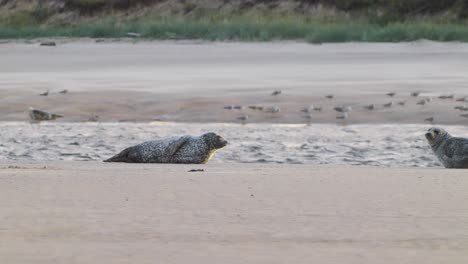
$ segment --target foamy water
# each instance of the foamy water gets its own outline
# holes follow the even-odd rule
[[[6,160],[100,160],[110,157],[126,147],[149,140],[184,134],[198,135],[208,131],[214,131],[224,136],[230,143],[227,147],[217,152],[211,162],[250,163],[320,164],[343,165],[362,165],[392,167],[406,166],[427,167],[440,166],[423,137],[428,125],[360,125],[342,126],[322,124],[316,125],[283,125],[251,124],[245,125],[229,124],[153,123],[148,124],[128,123],[44,123],[39,126],[26,123],[7,122],[0,124],[0,158]],[[453,135],[468,135],[468,127],[460,126],[444,127]]]

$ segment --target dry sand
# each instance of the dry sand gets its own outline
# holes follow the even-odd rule
[[[26,110],[30,106],[60,113],[66,116],[65,121],[86,121],[92,113],[100,115],[102,121],[142,121],[157,120],[185,122],[240,122],[236,117],[249,115],[248,122],[294,123],[312,122],[334,123],[336,114],[332,109],[336,105],[349,104],[355,107],[348,123],[422,123],[426,117],[435,116],[435,123],[452,124],[466,124],[467,119],[459,116],[460,112],[453,109],[456,104],[453,100],[436,100],[425,106],[415,105],[420,98],[412,98],[408,95],[413,91],[421,91],[423,97],[435,97],[444,94],[468,95],[468,44],[456,43],[439,43],[424,41],[409,43],[353,43],[314,45],[303,43],[217,43],[195,42],[127,42],[123,41],[95,43],[91,40],[58,40],[58,47],[42,47],[36,42],[7,42],[0,45],[0,120],[16,121],[27,120]],[[258,105],[268,107],[279,105],[281,113],[274,114],[246,109],[239,111],[222,110],[225,105]],[[325,108],[322,113],[313,113],[312,118],[306,120],[300,110],[311,104]],[[397,102],[405,100],[408,104],[387,109],[381,106],[391,101]],[[370,112],[361,107],[373,103],[377,104],[378,111]],[[271,91],[281,89],[284,93],[277,97],[270,96]],[[325,100],[324,95],[332,93],[337,96],[334,100]],[[46,98],[37,95],[49,89],[52,93]],[[397,92],[395,99],[384,95],[388,92]],[[66,95],[56,94],[63,89],[71,91]]]
[[[206,166],[143,165],[109,164],[90,162],[24,163],[2,163],[0,171],[0,263],[19,263],[220,263],[354,263],[358,264],[399,263],[437,263],[464,264],[468,262],[468,178],[465,170],[425,169],[395,169],[343,167],[279,166],[210,164]],[[204,168],[205,172],[186,172],[193,168]]]

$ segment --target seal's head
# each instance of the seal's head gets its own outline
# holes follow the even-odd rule
[[[432,127],[426,132],[425,136],[428,142],[431,146],[435,146],[439,144],[442,140],[446,139],[449,135],[444,129],[437,127]]]
[[[203,134],[202,137],[208,146],[210,146],[210,148],[214,150],[219,149],[225,147],[228,143],[223,137],[215,133],[211,132],[209,133]]]

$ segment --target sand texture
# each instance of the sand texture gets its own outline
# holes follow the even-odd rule
[[[169,123],[165,122],[141,123],[46,123],[32,125],[22,122],[0,122],[0,160],[41,161],[88,161],[92,160],[99,161],[109,158],[126,148],[146,141],[184,135],[200,135],[207,132],[215,132],[228,139],[229,145],[215,153],[212,163],[260,163],[326,165],[356,165],[390,167],[439,167],[440,163],[430,148],[424,135],[429,125],[354,125],[344,126],[332,124],[295,125],[275,124],[248,124],[244,125],[227,123]],[[468,136],[468,128],[464,126],[443,126],[454,136]]]
[[[96,43],[90,40],[57,40],[57,47],[41,47],[38,43],[8,42],[0,45],[0,121],[18,121],[27,120],[27,110],[29,106],[65,115],[64,121],[86,121],[93,115],[99,115],[101,121],[149,121],[156,120],[186,122],[240,122],[239,117],[248,116],[247,122],[280,123],[328,123],[343,122],[336,119],[335,106],[350,105],[354,108],[347,123],[424,123],[426,118],[433,117],[436,124],[466,124],[468,119],[459,115],[466,113],[453,108],[466,103],[436,98],[441,95],[456,94],[456,99],[468,95],[468,44],[456,43],[439,43],[424,41],[409,43],[356,43],[315,45],[303,43],[280,42],[276,43],[220,43],[198,42],[141,42],[131,43],[122,41]],[[300,111],[311,105],[322,108],[322,112],[314,111],[309,117]],[[419,100],[433,98],[432,102],[425,105],[418,105]],[[374,103],[377,109],[371,112],[362,107]],[[243,106],[241,110],[225,110],[224,106]],[[269,95],[275,90],[283,90],[280,96]],[[248,106],[262,106],[264,110],[251,110]],[[334,94],[335,98],[329,101],[323,97],[328,94]],[[280,112],[270,113],[269,108],[279,107]],[[421,92],[420,97],[411,97],[410,92]],[[50,89],[49,97],[37,95]],[[398,93],[393,98],[386,96],[390,91]],[[382,106],[391,102],[395,103],[390,109]],[[68,94],[58,94],[62,89],[68,89]],[[401,106],[396,103],[404,101],[407,105]]]
[[[438,263],[465,264],[468,260],[468,180],[465,170],[425,169],[389,169],[379,168],[290,166],[230,165],[187,166],[108,164],[91,162],[21,163],[2,163],[0,171],[0,201],[2,225],[0,231],[0,263],[19,263],[231,263],[370,263]],[[204,172],[187,172],[191,169],[204,169]]]

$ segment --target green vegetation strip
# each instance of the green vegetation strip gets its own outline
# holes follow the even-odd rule
[[[309,21],[302,19],[237,19],[213,21],[200,19],[179,19],[141,18],[133,21],[120,21],[116,19],[106,19],[96,22],[71,26],[39,26],[35,24],[24,23],[13,25],[0,22],[0,38],[7,39],[47,37],[73,37],[114,38],[125,37],[127,32],[135,32],[141,34],[142,38],[167,40],[168,39],[200,39],[216,41],[230,40],[245,41],[298,40],[304,40],[312,43],[361,41],[370,42],[388,42],[409,41],[421,39],[427,39],[437,41],[468,41],[468,25],[464,23],[450,22],[446,23],[425,21],[392,22],[383,24],[366,22],[335,21],[331,22],[317,21]]]

